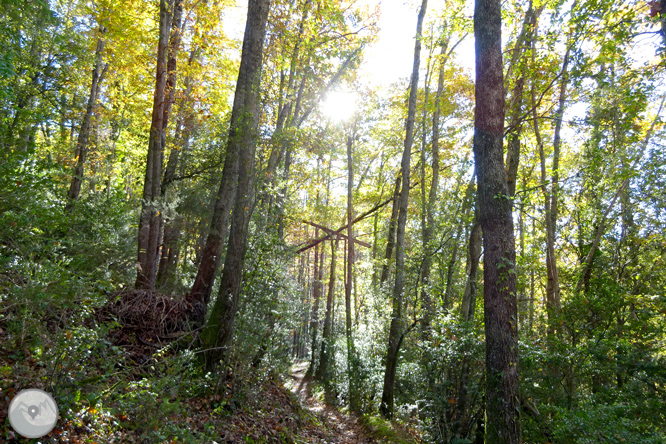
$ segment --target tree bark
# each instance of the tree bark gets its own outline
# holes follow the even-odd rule
[[[383,390],[380,411],[383,416],[388,418],[392,417],[394,408],[394,393],[395,377],[403,323],[401,313],[404,282],[405,244],[405,235],[410,185],[410,171],[411,149],[413,142],[413,137],[418,89],[422,28],[427,6],[427,0],[423,0],[418,14],[413,67],[410,88],[403,155],[401,165],[401,188],[396,238],[396,276],[393,294],[393,304],[386,359]]]
[[[515,249],[511,203],[503,157],[503,137],[505,117],[501,36],[501,0],[476,0],[474,15],[475,44],[476,48],[475,125],[473,145],[478,186],[479,219],[483,235],[484,257],[484,311],[486,346],[486,410],[485,439],[487,444],[517,444],[521,442],[519,414],[519,397]]]
[[[139,222],[138,241],[137,279],[135,286],[139,289],[153,289],[155,280],[157,263],[156,258],[161,224],[159,214],[163,151],[163,136],[166,86],[167,82],[167,51],[171,18],[169,10],[171,5],[167,0],[160,0],[160,16],[155,88],[153,102],[152,119],[149,137],[149,142],[142,200],[142,208]]]
[[[249,0],[248,11],[239,72],[228,140],[227,157],[231,153],[236,154],[224,162],[238,163],[238,179],[228,247],[225,259],[225,264],[221,279],[219,293],[209,319],[201,334],[201,341],[205,351],[206,365],[210,368],[215,366],[218,360],[228,357],[228,350],[232,342],[235,318],[239,304],[244,261],[247,245],[248,226],[253,207],[254,161],[260,106],[260,87],[263,47],[270,4],[270,0]],[[223,195],[225,190],[221,189]]]
[[[256,131],[255,121],[258,117],[258,87],[264,41],[258,42],[259,34],[265,34],[265,26],[255,20],[262,17],[255,17],[250,21],[250,9],[247,18],[241,63],[232,111],[231,124],[220,185],[217,193],[211,222],[194,283],[187,296],[187,300],[195,306],[190,319],[197,325],[203,323],[221,258],[229,227],[230,214],[235,202],[239,177],[241,151],[250,149],[254,152],[254,139]],[[263,13],[263,7],[268,10],[268,4],[257,5],[257,0],[251,2],[256,10],[252,14]],[[259,50],[259,54],[250,54],[250,52]],[[251,26],[257,26],[261,28],[251,29]],[[246,211],[243,205],[242,211]]]

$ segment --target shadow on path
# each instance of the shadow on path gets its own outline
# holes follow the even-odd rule
[[[293,366],[291,374],[294,382],[292,390],[299,398],[303,406],[313,414],[320,418],[326,429],[323,434],[313,430],[311,431],[316,436],[310,436],[310,438],[317,439],[310,442],[316,443],[339,444],[363,444],[375,442],[366,432],[356,417],[340,412],[336,407],[326,404],[312,397],[310,389],[310,380],[304,377],[309,364],[308,362],[302,362]]]

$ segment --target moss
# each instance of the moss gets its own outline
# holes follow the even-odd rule
[[[363,424],[369,431],[373,438],[382,443],[401,444],[415,444],[421,442],[408,435],[406,431],[389,421],[378,416],[368,415],[364,415],[361,420]]]

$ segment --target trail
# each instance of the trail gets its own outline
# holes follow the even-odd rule
[[[355,417],[342,413],[335,407],[324,403],[312,397],[310,389],[310,380],[304,377],[308,367],[308,362],[302,362],[292,368],[292,377],[294,382],[292,390],[299,398],[303,406],[314,415],[320,418],[324,428],[311,428],[305,430],[312,443],[341,444],[362,444],[375,442],[367,433]]]

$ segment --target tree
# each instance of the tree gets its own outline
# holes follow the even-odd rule
[[[170,104],[167,94],[167,86],[171,76],[167,71],[167,61],[170,32],[174,9],[179,12],[181,0],[160,0],[160,10],[159,33],[152,115],[143,191],[142,208],[139,221],[138,242],[137,278],[135,285],[138,289],[152,289],[155,282],[158,262],[157,253],[160,242],[162,223],[160,204],[162,172],[162,168],[164,153],[165,133]],[[173,91],[174,85],[169,85]],[[172,72],[176,72],[174,66]]]
[[[262,58],[270,0],[251,0],[249,3],[241,61],[231,119],[225,163],[225,171],[228,163],[232,165],[234,170],[238,168],[238,183],[232,186],[235,191],[235,202],[230,234],[229,245],[225,259],[225,265],[220,284],[220,290],[209,319],[201,335],[201,341],[205,351],[207,367],[214,367],[219,359],[228,356],[226,352],[232,341],[235,318],[240,298],[244,259],[247,248],[248,225],[253,211],[254,161],[258,125],[259,121],[260,89]],[[220,195],[226,192],[222,187],[227,179],[223,178]]]
[[[84,174],[84,168],[87,155],[91,121],[97,102],[101,83],[108,67],[103,61],[103,53],[105,44],[104,35],[106,28],[100,24],[95,54],[95,65],[92,72],[92,78],[89,98],[87,104],[85,113],[79,131],[76,148],[76,156],[77,158],[70,187],[68,193],[68,197],[70,201],[69,208],[79,197],[82,182]]]
[[[396,275],[393,296],[392,312],[385,365],[384,382],[380,410],[383,416],[392,417],[394,405],[394,388],[399,348],[403,337],[402,314],[402,301],[405,271],[405,235],[410,185],[410,165],[416,109],[416,102],[418,91],[418,86],[422,28],[427,6],[427,0],[423,0],[418,14],[413,67],[408,106],[408,115],[405,127],[404,149],[401,164],[401,191],[399,197],[399,209],[397,222],[396,243]]]
[[[358,374],[356,370],[356,354],[352,332],[352,311],[351,306],[355,251],[354,246],[355,240],[353,232],[353,189],[354,179],[352,154],[354,141],[356,137],[356,129],[354,124],[351,124],[350,132],[347,137],[346,145],[347,149],[347,167],[348,171],[347,182],[347,249],[346,268],[345,291],[345,331],[347,347],[347,367],[349,382],[349,395],[350,409],[355,412],[359,410],[358,399],[358,388],[357,380]]]
[[[323,383],[327,391],[327,395],[329,394],[330,384],[330,369],[333,347],[333,310],[336,270],[336,252],[339,238],[336,235],[335,240],[331,240],[331,252],[330,273],[328,285],[327,299],[326,306],[319,363],[315,374],[315,378]]]
[[[516,444],[521,442],[520,423],[518,414],[519,404],[518,356],[515,257],[515,246],[511,204],[503,158],[504,111],[504,97],[501,34],[501,2],[497,0],[475,0],[474,21],[476,76],[476,107],[474,119],[474,140],[473,144],[478,187],[479,219],[483,234],[484,258],[484,313],[486,344],[486,409],[485,442],[489,444]]]

